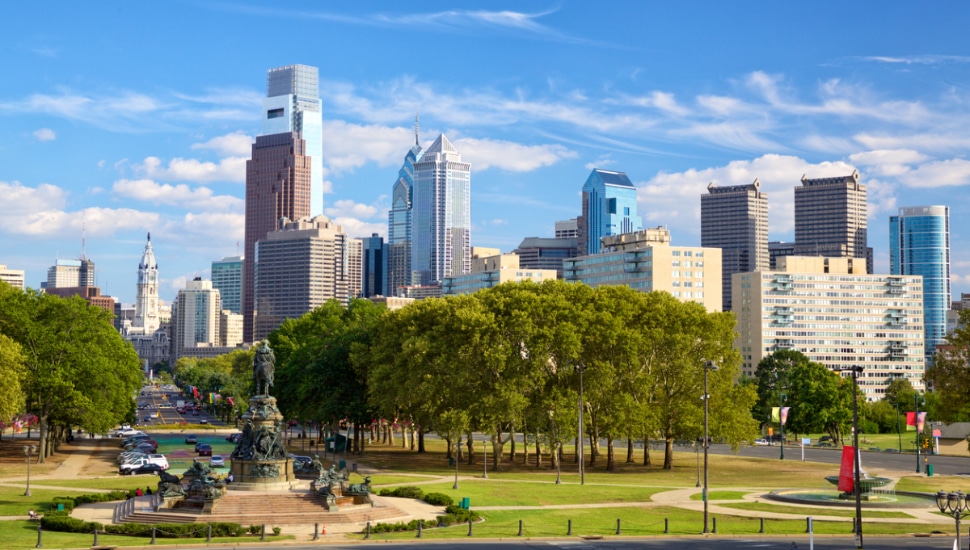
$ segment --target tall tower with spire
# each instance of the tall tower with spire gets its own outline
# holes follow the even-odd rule
[[[133,332],[151,336],[160,326],[159,311],[158,286],[158,267],[152,246],[149,233],[144,251],[138,269],[138,277],[135,307],[135,314],[132,324]]]
[[[418,118],[416,114],[414,131],[415,137],[414,144],[407,153],[392,190],[392,205],[389,213],[388,238],[387,295],[396,296],[398,287],[410,285],[412,236],[412,209],[414,178],[414,165],[422,156],[422,149],[419,142],[419,133]]]

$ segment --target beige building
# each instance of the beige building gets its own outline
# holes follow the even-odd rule
[[[844,176],[811,179],[803,174],[800,185],[794,188],[795,255],[810,256],[865,258],[868,263],[867,272],[872,273],[872,260],[867,243],[867,188],[860,181],[859,171],[854,170],[851,174]]]
[[[261,340],[285,320],[300,317],[332,299],[338,300],[345,306],[360,293],[362,278],[361,242],[346,235],[341,227],[325,216],[318,216],[311,219],[305,218],[295,221],[283,221],[279,230],[271,232],[257,244],[255,266],[256,323],[255,340]]]
[[[397,297],[389,296],[374,296],[367,299],[378,305],[384,304],[387,309],[392,311],[400,309],[416,301],[414,298]]]
[[[582,282],[593,287],[608,285],[625,285],[644,292],[657,291],[666,291],[682,301],[695,301],[703,304],[708,311],[722,311],[721,250],[716,248],[671,246],[669,230],[660,227],[601,238],[603,253],[565,259],[563,265],[564,280]]]
[[[216,346],[220,345],[221,298],[219,290],[212,287],[212,282],[197,277],[186,283],[186,288],[178,292],[173,313],[173,336],[171,344],[172,366],[181,356],[197,356],[185,350],[201,346]]]
[[[779,350],[796,350],[833,370],[862,366],[864,370],[859,380],[860,387],[869,401],[881,400],[891,379],[906,377],[917,390],[924,388],[922,277],[866,274],[866,258],[779,257],[777,270],[734,274],[732,282],[738,321],[736,346],[743,356],[742,372],[752,377],[761,359]]]
[[[9,269],[6,265],[0,264],[0,280],[22,291],[25,290],[25,271],[21,270]]]
[[[557,270],[539,269],[521,269],[519,262],[519,256],[513,253],[479,257],[475,256],[473,248],[472,273],[445,278],[442,283],[442,295],[454,295],[472,293],[485,288],[490,288],[506,282],[518,282],[529,280],[541,283],[546,280],[557,280]]]
[[[228,309],[224,309],[220,312],[219,339],[220,346],[234,347],[243,343],[243,315],[238,313],[234,313]]]

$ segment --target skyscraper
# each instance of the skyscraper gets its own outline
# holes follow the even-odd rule
[[[211,265],[212,282],[213,288],[219,289],[222,301],[222,308],[237,314],[242,313],[243,271],[243,258],[239,256],[225,257],[218,261],[213,261]]]
[[[373,233],[371,237],[361,239],[363,243],[362,288],[361,297],[382,296],[387,296],[387,256],[388,246],[379,234]]]
[[[294,220],[309,216],[311,188],[311,158],[306,155],[306,143],[295,131],[258,137],[252,148],[252,158],[247,162],[246,187],[245,244],[243,279],[243,300],[244,340],[251,343],[253,335],[255,304],[255,261],[256,243],[265,238],[268,233],[276,230],[281,217]]]
[[[172,362],[173,367],[180,356],[195,354],[187,351],[200,346],[218,346],[220,342],[221,301],[219,291],[212,288],[212,283],[198,277],[186,283],[186,288],[178,292],[173,313],[173,340],[171,344]]]
[[[601,250],[601,237],[635,232],[642,229],[641,221],[637,213],[637,191],[625,173],[621,172],[593,169],[582,189],[582,214],[578,222],[579,256],[598,254]]]
[[[945,206],[900,207],[898,215],[890,217],[890,267],[892,275],[921,275],[923,279],[923,322],[924,328],[926,365],[930,366],[937,345],[943,343],[947,328],[946,314],[950,306],[949,208]]]
[[[323,214],[322,116],[322,103],[319,97],[318,68],[304,65],[290,65],[269,70],[267,77],[267,96],[263,101],[264,118],[262,135],[298,132],[306,143],[304,155],[311,158],[310,216]]]
[[[46,284],[42,285],[43,288],[67,288],[88,287],[95,286],[95,266],[93,261],[82,256],[79,260],[57,259],[55,265],[48,269]]]
[[[857,170],[850,175],[826,178],[810,179],[803,175],[800,187],[795,187],[795,255],[807,256],[867,258],[867,273],[872,273],[871,254],[867,246],[867,201],[866,185],[859,183],[860,176]]]
[[[412,210],[414,179],[414,164],[421,158],[422,149],[419,143],[417,121],[415,120],[415,142],[406,155],[392,191],[392,205],[389,213],[387,251],[386,293],[390,296],[397,296],[397,288],[410,285],[411,273],[412,223]]]
[[[414,171],[412,230],[412,252],[411,257],[412,285],[438,285],[444,278],[471,272],[470,224],[470,163],[463,162],[460,154],[442,133],[415,164]]]
[[[135,314],[129,334],[152,335],[160,326],[159,310],[158,275],[158,266],[152,247],[149,233],[140,263],[139,262],[136,293]]]
[[[764,271],[769,268],[768,234],[768,195],[760,191],[760,182],[756,178],[752,184],[716,188],[712,181],[708,186],[708,194],[701,195],[701,247],[721,248],[722,274],[722,311],[732,311],[731,282],[733,273]]]

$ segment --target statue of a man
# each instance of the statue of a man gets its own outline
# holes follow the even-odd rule
[[[267,341],[264,341],[262,346],[256,350],[253,362],[253,375],[255,386],[256,395],[269,395],[269,388],[273,386],[273,382],[275,367],[275,356]],[[263,385],[262,392],[260,388],[261,381]]]

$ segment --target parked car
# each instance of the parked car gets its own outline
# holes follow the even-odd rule
[[[818,441],[819,443],[828,441],[830,442],[832,441],[832,437],[828,435],[822,435],[824,436],[820,436]]]
[[[225,462],[224,458],[220,455],[214,455],[210,460],[209,466],[214,468],[217,467],[225,467]]]
[[[202,425],[208,424],[208,422],[207,418],[204,417],[200,419],[200,424],[204,424]]]
[[[116,437],[130,437],[130,436],[144,433],[139,430],[136,430],[130,427],[126,427],[128,428],[123,428],[117,431],[115,434]]]
[[[204,442],[200,441],[198,441],[195,446],[195,451],[198,452],[201,446],[206,445],[208,445]]]
[[[767,439],[762,438],[754,441],[754,445],[759,446],[767,446],[771,444],[766,440]]]
[[[204,444],[197,445],[197,451],[199,456],[212,456],[212,447],[208,444]]]
[[[199,416],[200,414],[200,412],[198,408],[197,408],[193,410],[192,413],[193,416]]]
[[[160,465],[152,463],[146,463],[134,468],[125,469],[123,468],[119,468],[119,473],[123,475],[128,475],[149,474],[158,475],[158,473],[165,470]]]
[[[185,444],[196,444],[198,443],[198,439],[196,435],[190,435],[192,434],[185,436]]]
[[[147,457],[149,453],[140,452],[138,451],[127,451],[120,454],[117,460],[119,464],[133,460],[138,458],[142,458]]]
[[[136,459],[132,461],[123,463],[119,468],[122,473],[128,473],[128,471],[148,464],[154,464],[165,470],[169,468],[169,464],[165,456],[160,454],[152,454],[145,457]]]
[[[242,434],[238,432],[237,433],[233,433],[228,435],[226,438],[227,441],[234,443],[238,443],[239,439],[240,439]]]

